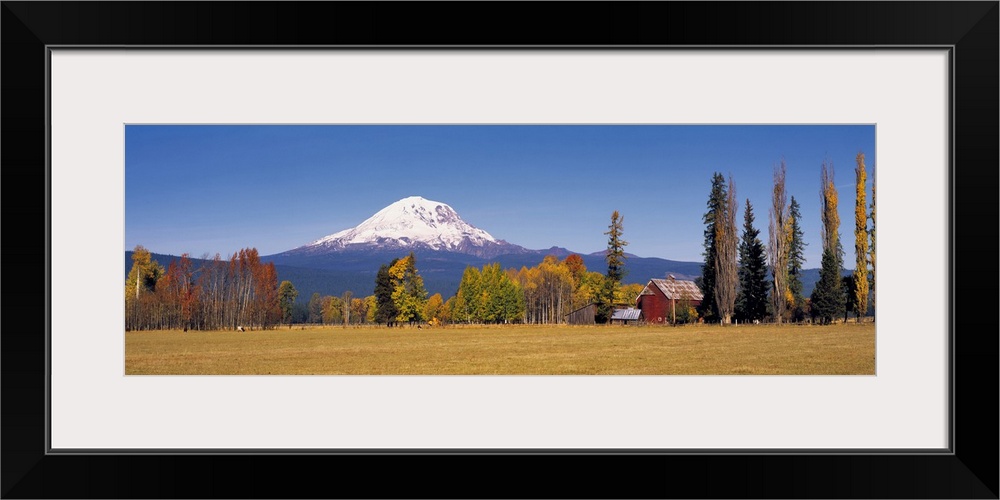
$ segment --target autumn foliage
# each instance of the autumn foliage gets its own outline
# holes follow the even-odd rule
[[[187,253],[169,264],[165,272],[143,246],[136,246],[132,256],[133,264],[125,284],[126,330],[173,329],[234,329],[241,326],[247,329],[271,329],[281,320],[282,314],[279,302],[277,273],[273,263],[262,263],[256,248],[242,249],[224,262],[217,253],[214,259],[204,263],[199,269],[195,269]]]
[[[552,324],[563,323],[570,312],[585,306],[605,300],[608,288],[606,275],[596,272],[588,271],[581,256],[572,254],[561,260],[553,255],[546,256],[537,266],[503,270],[498,263],[486,264],[481,270],[469,265],[464,272],[457,294],[448,300],[440,310],[453,323],[511,323]],[[642,289],[642,284],[618,285],[613,288],[614,295],[611,300],[615,303],[632,302]]]
[[[868,271],[869,250],[868,241],[869,237],[868,230],[868,219],[866,201],[866,173],[863,153],[859,153],[856,158],[856,196],[855,219],[855,242],[856,264],[854,272],[854,298],[858,320],[866,313],[868,305],[869,288]]]

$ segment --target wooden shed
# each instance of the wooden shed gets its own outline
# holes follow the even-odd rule
[[[612,314],[610,321],[613,324],[618,324],[625,325],[639,323],[642,319],[642,310],[635,308],[625,308],[623,309],[615,309]]]
[[[676,279],[672,274],[665,279],[652,278],[636,299],[636,307],[642,311],[646,322],[653,323],[676,322],[676,318],[678,306],[698,307],[703,299],[703,295],[699,287],[693,281]]]
[[[595,325],[596,309],[596,304],[592,303],[571,312],[565,316],[567,323],[573,325]]]

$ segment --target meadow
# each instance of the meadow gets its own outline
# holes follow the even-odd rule
[[[125,374],[130,375],[302,375],[698,375],[875,375],[875,324],[869,322],[828,325],[765,325],[615,326],[518,325],[423,327],[380,327],[302,326],[262,331],[130,331],[125,333]]]

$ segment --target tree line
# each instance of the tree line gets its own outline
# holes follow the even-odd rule
[[[206,261],[196,270],[187,254],[171,261],[166,269],[152,258],[151,253],[140,245],[135,248],[132,257],[132,266],[125,283],[125,330],[172,329],[197,329],[272,328],[282,320],[282,306],[279,300],[279,286],[274,263],[262,263],[256,248],[242,249],[224,261],[217,253],[213,260]]]
[[[126,283],[126,330],[268,328],[295,323],[331,324],[336,325],[379,324],[390,326],[428,322],[433,325],[452,323],[484,324],[493,323],[551,324],[564,322],[569,312],[596,303],[596,321],[607,322],[615,305],[630,305],[643,288],[642,284],[622,284],[625,272],[623,217],[615,210],[608,229],[607,274],[589,271],[580,255],[572,254],[565,257],[547,256],[537,266],[503,270],[498,262],[478,267],[468,266],[455,293],[445,301],[439,292],[429,297],[417,268],[414,254],[383,264],[377,272],[372,295],[361,298],[348,291],[338,297],[313,294],[304,308],[295,303],[298,292],[290,281],[278,282],[273,263],[262,264],[256,249],[242,249],[225,262],[218,255],[195,270],[187,254],[172,262],[166,272],[141,245],[132,253],[133,266]]]
[[[854,313],[859,323],[874,300],[875,266],[875,186],[873,182],[871,205],[866,200],[866,170],[863,153],[857,153],[855,172],[855,268],[852,276],[843,276],[844,251],[839,232],[838,194],[834,181],[834,170],[831,162],[825,161],[821,164],[820,179],[822,261],[819,280],[809,298],[803,296],[802,278],[805,242],[800,224],[801,214],[797,200],[786,192],[785,180],[787,167],[783,159],[774,169],[766,249],[756,226],[752,205],[748,198],[745,203],[742,235],[737,233],[736,224],[737,197],[734,180],[717,172],[713,174],[709,198],[703,220],[705,224],[702,275],[697,281],[705,296],[697,313],[707,321],[728,324],[734,321],[763,321],[769,319],[776,323],[809,319],[826,325],[842,315],[846,321],[849,313]]]
[[[599,303],[618,304],[631,303],[642,290],[642,285],[616,283],[600,273],[588,271],[580,255],[572,254],[562,259],[552,255],[547,256],[536,266],[517,269],[502,269],[499,263],[489,263],[479,268],[467,265],[456,292],[445,301],[439,292],[427,299],[425,293],[407,294],[404,279],[393,280],[391,269],[400,265],[398,260],[383,266],[376,281],[374,312],[369,313],[374,322],[390,326],[405,323],[428,322],[433,325],[454,323],[469,324],[552,324],[564,322],[567,315],[574,310],[592,303]],[[611,315],[598,313],[597,321],[604,322]],[[412,253],[405,261],[416,263]],[[415,280],[420,275],[414,268],[412,275]],[[401,298],[407,296],[408,306]],[[409,289],[420,289],[417,284]]]
[[[125,282],[125,330],[176,329],[180,330],[269,329],[294,323],[347,324],[376,323],[376,296],[355,298],[350,290],[339,297],[325,296],[314,293],[304,308],[295,303],[299,293],[288,279],[279,283],[274,263],[263,263],[256,248],[241,249],[224,261],[219,254],[196,267],[187,253],[171,261],[166,269],[140,244],[133,251],[131,268]],[[401,310],[410,311],[404,303],[400,305]]]

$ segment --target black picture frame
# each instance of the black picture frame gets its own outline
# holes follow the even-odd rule
[[[4,220],[8,236],[1,249],[8,266],[2,336],[2,494],[4,498],[129,498],[472,497],[908,498],[998,498],[997,379],[996,286],[988,277],[998,276],[994,245],[998,238],[998,82],[999,2],[730,2],[550,3],[102,2],[2,2],[2,7],[2,159],[6,197]],[[310,455],[283,454],[48,454],[46,437],[47,299],[49,241],[47,211],[47,46],[85,47],[123,46],[202,47],[321,46],[526,47],[797,47],[951,47],[953,160],[952,274],[949,307],[952,311],[952,452],[941,454],[554,454],[518,453]],[[382,480],[365,479],[374,469]]]

